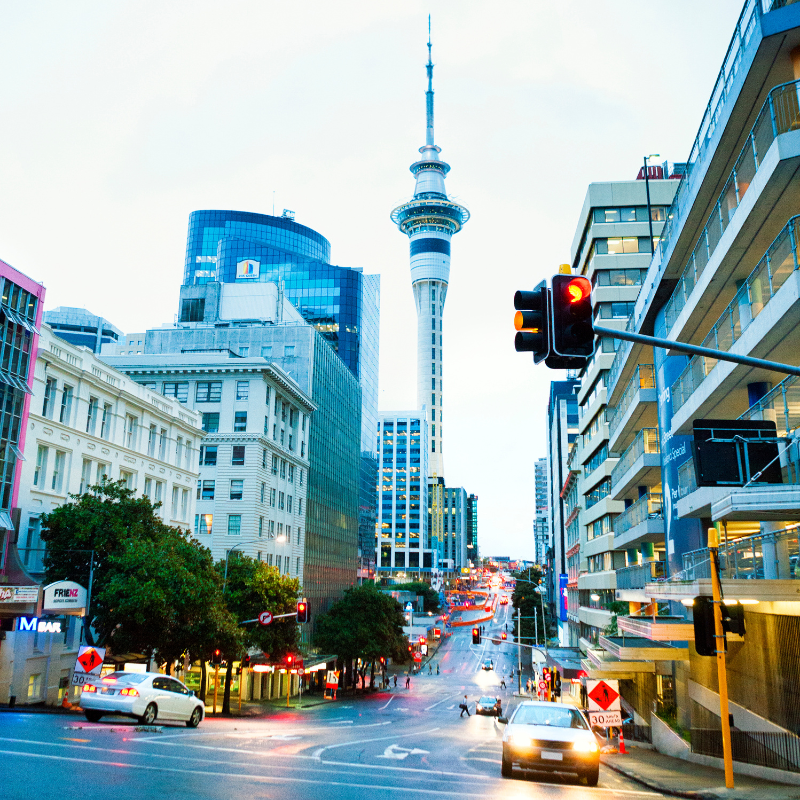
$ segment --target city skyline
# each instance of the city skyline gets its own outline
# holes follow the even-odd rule
[[[414,308],[408,287],[407,250],[385,212],[408,196],[408,178],[401,166],[420,138],[420,46],[429,10],[423,3],[388,9],[352,4],[311,15],[279,6],[268,10],[246,4],[221,16],[218,3],[197,4],[190,16],[138,2],[109,7],[89,3],[77,12],[53,5],[6,4],[0,14],[3,63],[18,79],[0,89],[6,116],[0,144],[15,157],[1,168],[6,193],[0,201],[0,257],[48,287],[48,306],[84,306],[125,331],[141,331],[172,320],[183,266],[186,221],[196,208],[233,208],[268,213],[294,209],[298,221],[332,239],[339,262],[383,276],[380,409],[412,407],[415,399],[415,350],[408,347]],[[586,181],[635,177],[642,154],[657,150],[679,161],[688,153],[739,9],[719,1],[698,9],[687,2],[646,9],[632,2],[616,4],[614,14],[585,2],[569,9],[511,4],[503,17],[486,15],[480,3],[445,3],[435,9],[439,140],[458,170],[451,187],[456,199],[463,196],[476,218],[458,241],[459,279],[450,292],[444,336],[448,341],[448,481],[481,495],[481,539],[488,551],[532,556],[533,478],[524,467],[529,454],[540,458],[546,449],[541,413],[551,377],[513,352],[511,295],[553,273],[565,259]],[[474,430],[500,413],[518,449],[504,445],[509,436],[488,437],[476,446]],[[303,38],[272,36],[268,48],[258,38],[265,29],[304,30]],[[691,17],[696,22],[678,40],[660,33]],[[570,43],[580,42],[584,56],[574,63],[563,57]],[[507,378],[501,385],[478,367],[488,361]],[[674,101],[669,119],[656,110],[670,96]],[[610,52],[608,41],[625,41],[627,47]],[[34,63],[25,56],[34,49],[44,54]]]

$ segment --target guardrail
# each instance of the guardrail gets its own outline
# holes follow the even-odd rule
[[[666,575],[666,562],[660,561],[653,561],[616,570],[616,589],[644,589],[646,584],[658,580],[662,580]]]
[[[648,519],[663,519],[663,496],[659,493],[647,493],[638,499],[614,519],[614,528],[615,536],[619,536]]]
[[[651,389],[655,388],[654,366],[651,364],[640,364],[636,368],[623,394],[608,421],[609,427],[609,435],[612,436],[619,425],[633,400],[634,397],[640,389]]]
[[[641,455],[648,453],[660,453],[659,434],[658,428],[643,428],[639,432],[630,446],[626,449],[613,469],[611,476],[611,489],[613,489],[621,478]]]
[[[734,761],[768,767],[796,773],[800,772],[800,737],[788,732],[774,732],[731,730],[732,757]],[[691,728],[691,751],[695,753],[719,758],[723,757],[722,730]]]
[[[789,376],[776,386],[738,418],[744,420],[771,420],[775,422],[779,435],[782,426],[784,429],[784,435],[788,437],[792,432],[800,427],[800,378],[796,376]]]

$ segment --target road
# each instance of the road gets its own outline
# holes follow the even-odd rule
[[[28,800],[33,796],[75,796],[85,800],[133,797],[144,800],[178,797],[230,800],[233,795],[308,800],[383,798],[401,791],[401,797],[482,798],[595,798],[599,800],[619,800],[660,797],[602,766],[599,787],[590,789],[573,777],[516,773],[514,780],[500,778],[502,727],[490,716],[459,717],[458,704],[467,693],[471,710],[481,693],[500,694],[504,709],[513,708],[512,690],[500,690],[500,671],[482,671],[479,665],[491,654],[497,667],[509,668],[513,659],[510,645],[471,644],[471,628],[457,628],[433,660],[434,675],[414,676],[407,691],[401,678],[396,689],[298,710],[290,709],[262,718],[206,719],[196,731],[175,723],[163,723],[160,732],[137,732],[130,720],[106,717],[99,723],[88,723],[81,717],[26,713],[0,713],[0,759],[4,800]],[[497,618],[501,620],[506,608],[500,607]]]

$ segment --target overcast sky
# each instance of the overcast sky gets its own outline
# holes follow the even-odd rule
[[[449,194],[469,208],[473,218],[453,240],[450,283],[444,317],[444,453],[447,483],[479,495],[479,541],[482,554],[532,557],[533,461],[546,453],[546,406],[549,381],[564,377],[513,351],[513,291],[534,286],[566,262],[588,183],[634,178],[647,152],[678,162],[687,157],[742,5],[739,0],[491,2],[485,0],[276,2],[272,0],[0,1],[0,258],[47,286],[46,307],[82,306],[131,333],[174,320],[182,277],[188,216],[193,209],[233,209],[265,213],[291,208],[299,221],[330,239],[333,263],[382,275],[380,408],[411,409],[415,403],[415,315],[410,284],[407,239],[390,223],[389,211],[414,192],[409,167],[423,143],[427,13],[432,13],[436,139],[452,169],[446,183]]]

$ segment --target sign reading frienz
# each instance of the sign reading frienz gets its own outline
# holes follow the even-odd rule
[[[48,611],[59,610],[77,610],[86,608],[87,602],[87,591],[81,585],[71,581],[59,581],[44,587],[44,593],[43,608]]]

